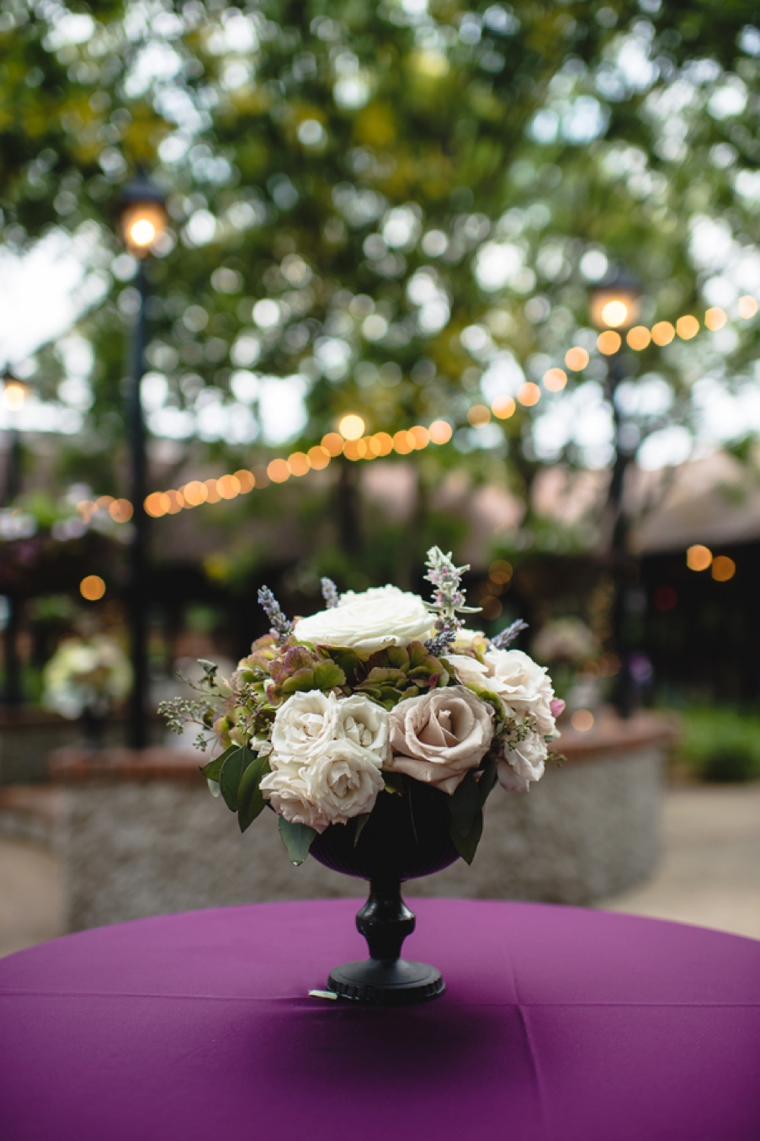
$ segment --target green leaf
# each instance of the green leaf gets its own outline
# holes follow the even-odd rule
[[[248,753],[248,758],[252,757],[249,751],[240,747],[236,747],[228,752],[221,770],[219,781],[222,795],[228,807],[233,811],[237,810],[238,793],[240,782],[245,767],[245,754]]]
[[[458,832],[463,836],[467,836],[482,805],[480,784],[475,779],[475,774],[471,769],[465,776],[448,800],[452,820]]]
[[[238,789],[238,818],[240,831],[244,832],[263,810],[267,803],[259,787],[262,777],[270,771],[268,760],[266,756],[258,756],[245,769]]]
[[[355,819],[356,820],[354,841],[353,843],[354,849],[357,845],[360,837],[370,817],[371,813],[359,814]]]
[[[297,866],[303,863],[307,856],[311,845],[318,832],[306,825],[287,822],[284,817],[279,816],[279,832],[291,862]]]
[[[405,792],[405,788],[403,774],[390,772],[383,772],[384,786],[384,791],[391,794],[403,796]]]
[[[494,757],[487,764],[478,782],[478,786],[480,793],[480,802],[482,808],[487,798],[495,786],[497,779],[497,761]]]
[[[207,780],[212,780],[218,782],[220,778],[221,769],[225,761],[239,746],[235,745],[231,745],[226,749],[217,757],[209,762],[200,769]]]
[[[482,811],[478,810],[468,834],[463,836],[455,826],[453,818],[450,822],[450,835],[453,843],[460,856],[469,864],[471,864],[478,846],[483,830],[483,818]]]
[[[332,661],[326,660],[318,663],[314,668],[313,672],[315,687],[323,690],[344,685],[346,682],[346,676],[343,670]]]

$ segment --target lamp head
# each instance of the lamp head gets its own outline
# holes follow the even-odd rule
[[[143,175],[139,175],[124,190],[120,205],[120,225],[121,235],[128,252],[134,257],[144,258],[149,255],[156,242],[165,231],[167,218],[163,194]]]
[[[597,328],[604,329],[625,330],[635,325],[639,317],[641,297],[641,289],[637,279],[618,266],[592,290],[590,302],[590,314],[592,322]]]
[[[18,411],[26,401],[30,393],[29,387],[23,382],[16,378],[11,373],[6,372],[3,381],[2,403],[11,411]]]

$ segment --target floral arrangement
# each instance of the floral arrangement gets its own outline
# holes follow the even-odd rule
[[[551,663],[559,662],[576,665],[596,658],[600,651],[599,644],[592,630],[582,619],[572,616],[553,618],[543,626],[534,640],[532,649],[539,661]]]
[[[131,689],[132,675],[130,663],[118,643],[106,635],[93,635],[90,639],[70,638],[63,641],[45,667],[43,673],[43,705],[70,719],[75,719],[87,712],[102,716],[107,713],[112,701],[125,698]]]
[[[471,863],[482,829],[482,806],[497,781],[508,791],[525,791],[543,775],[563,703],[555,698],[549,674],[522,651],[508,648],[526,624],[517,621],[492,640],[464,627],[461,615],[477,612],[466,605],[460,577],[469,567],[458,567],[436,547],[429,550],[426,579],[435,587],[431,603],[391,585],[341,595],[330,580],[322,579],[326,610],[290,622],[266,586],[258,597],[271,622],[270,633],[258,639],[229,679],[220,678],[213,662],[201,662],[205,672],[196,700],[176,699],[159,707],[171,728],[180,733],[189,721],[201,725],[196,744],[203,750],[213,741],[223,750],[202,769],[214,792],[221,794],[244,831],[268,804],[278,815],[281,835],[293,863],[302,862],[314,837],[329,826],[354,824],[357,839],[380,794],[404,795],[406,780],[421,781],[446,797],[451,810],[450,834],[458,852]]]

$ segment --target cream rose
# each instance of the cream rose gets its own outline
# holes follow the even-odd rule
[[[335,738],[338,721],[338,701],[334,694],[326,694],[318,690],[295,692],[278,710],[275,717],[272,735],[273,754],[269,761],[273,769],[279,767],[278,759],[282,757],[282,763],[287,764],[292,758],[301,764],[323,753],[325,746]]]
[[[311,791],[303,775],[306,769],[295,764],[282,764],[276,769],[262,778],[260,788],[265,799],[269,801],[277,814],[283,816],[288,822],[308,825],[321,834],[329,824],[330,820],[313,799]]]
[[[389,754],[389,724],[387,710],[362,695],[357,694],[337,702],[336,736],[344,737],[374,754],[381,763],[385,763]]]
[[[538,730],[542,737],[550,737],[556,733],[556,724],[551,708],[554,692],[547,671],[522,651],[490,649],[484,656],[489,675],[487,687],[497,694],[509,708],[519,715],[531,714],[535,717]]]
[[[439,689],[401,702],[389,714],[392,756],[387,768],[401,772],[450,794],[454,792],[469,769],[477,768],[488,749],[493,737],[493,710],[462,685]]]
[[[294,628],[295,639],[321,645],[352,648],[358,652],[366,655],[391,646],[406,646],[413,641],[428,639],[435,621],[418,595],[387,585],[357,594],[350,592],[343,594],[337,607],[321,611],[297,622]]]
[[[477,647],[485,651],[488,645],[488,640],[482,631],[474,630],[462,627],[458,630],[453,645],[453,650],[465,650]]]
[[[381,769],[389,754],[388,713],[363,695],[342,699],[315,690],[295,694],[279,707],[275,718],[269,762],[272,771],[261,780],[260,788],[277,813],[290,822],[306,824],[321,833],[330,823],[345,823],[348,819],[371,810],[383,783]]]
[[[491,689],[488,667],[468,655],[446,653],[444,656],[446,664],[452,669],[457,679],[462,685],[486,689]]]
[[[529,733],[525,739],[511,748],[505,747],[503,758],[499,760],[497,767],[497,776],[500,784],[508,791],[528,791],[530,782],[539,780],[544,775],[547,752],[546,744],[539,733]]]
[[[333,742],[328,753],[314,761],[302,774],[308,789],[310,799],[320,814],[332,823],[346,823],[350,819],[361,814],[371,812],[379,792],[383,788],[384,782],[377,755],[347,738]]]

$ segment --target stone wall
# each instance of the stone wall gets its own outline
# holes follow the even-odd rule
[[[212,797],[197,770],[197,757],[160,761],[159,749],[141,767],[115,762],[106,776],[71,757],[59,759],[57,777],[66,776],[58,843],[65,859],[70,931],[160,913],[259,901],[364,895],[365,883],[332,872],[310,859],[298,869],[290,865],[279,838],[274,814],[266,810],[243,836],[223,802]],[[404,894],[540,900],[585,905],[623,891],[645,880],[655,868],[660,852],[660,808],[664,751],[669,734],[668,727],[652,719],[578,742],[570,733],[560,744],[570,759],[562,768],[553,767],[528,794],[506,794],[497,786],[487,803],[484,835],[471,868],[461,861],[435,876],[407,884]]]

